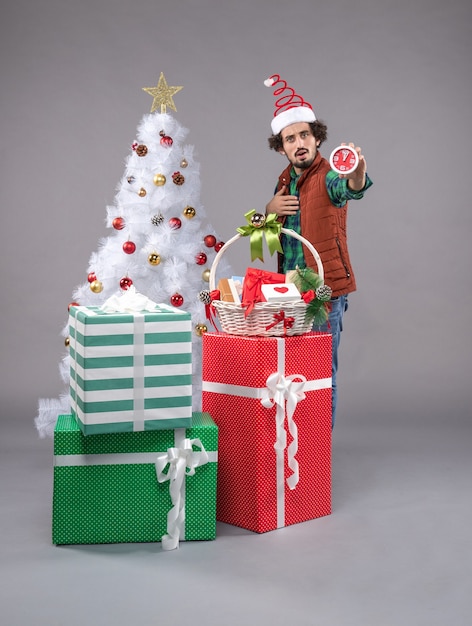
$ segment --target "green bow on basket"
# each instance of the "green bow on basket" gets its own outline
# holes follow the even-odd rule
[[[259,259],[263,262],[263,238],[265,237],[268,249],[271,255],[276,251],[282,253],[282,249],[279,238],[281,232],[282,224],[277,221],[277,215],[274,213],[266,215],[256,212],[254,209],[245,214],[248,224],[237,228],[237,232],[241,235],[250,237],[250,242],[251,260]]]

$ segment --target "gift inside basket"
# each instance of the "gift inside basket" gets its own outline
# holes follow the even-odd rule
[[[240,302],[230,302],[216,299],[212,299],[211,306],[215,311],[220,323],[222,331],[232,335],[255,336],[289,336],[305,334],[311,330],[313,321],[307,314],[308,303],[303,299],[282,302],[256,302],[248,314]],[[239,232],[222,246],[215,258],[211,267],[209,280],[210,294],[215,292],[216,271],[221,258],[234,243],[247,234],[253,234],[258,230],[257,237],[262,251],[262,236],[264,225],[250,232],[243,233]],[[324,274],[322,262],[318,252],[311,243],[299,234],[292,230],[283,228],[278,222],[276,236],[278,245],[280,250],[278,235],[282,233],[300,240],[310,251],[317,263],[319,282],[324,285]],[[273,219],[272,225],[276,223]]]

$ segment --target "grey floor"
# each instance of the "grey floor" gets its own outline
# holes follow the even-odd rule
[[[52,477],[52,440],[39,440],[30,420],[23,417],[1,421],[1,590],[0,601],[1,623],[6,626],[198,625],[207,626],[219,625],[408,626],[468,626],[472,624],[471,489],[470,430],[433,420],[421,423],[383,419],[375,425],[355,421],[337,425],[333,445],[333,515],[262,535],[219,523],[215,542],[184,542],[176,552],[162,552],[159,544],[138,544],[56,547],[50,543]]]

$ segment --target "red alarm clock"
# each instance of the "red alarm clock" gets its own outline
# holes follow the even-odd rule
[[[346,145],[340,145],[332,151],[329,161],[332,169],[338,173],[343,174],[350,174],[357,168],[359,161],[358,152],[353,148]]]

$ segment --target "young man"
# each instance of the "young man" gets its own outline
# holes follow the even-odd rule
[[[328,326],[333,338],[332,385],[332,423],[334,427],[337,404],[337,390],[338,350],[343,323],[343,316],[348,306],[348,294],[357,289],[349,256],[347,242],[347,219],[348,201],[360,199],[372,183],[366,172],[366,162],[360,147],[348,144],[357,151],[359,159],[358,167],[350,174],[337,174],[331,169],[327,160],[322,157],[319,148],[327,137],[327,126],[316,118],[310,105],[297,96],[300,106],[280,106],[271,123],[273,133],[269,140],[269,147],[288,159],[288,164],[279,178],[275,194],[266,207],[266,212],[277,214],[285,227],[299,233],[313,245],[320,255],[323,265],[326,283],[332,290]],[[279,257],[279,272],[284,273],[295,268],[309,267],[317,271],[316,263],[310,252],[295,238],[282,234],[281,241],[283,252]],[[293,101],[294,93],[277,74],[266,81],[266,85],[283,84],[282,89],[289,89]],[[273,93],[279,96],[280,88]],[[279,102],[287,99],[279,98]]]

